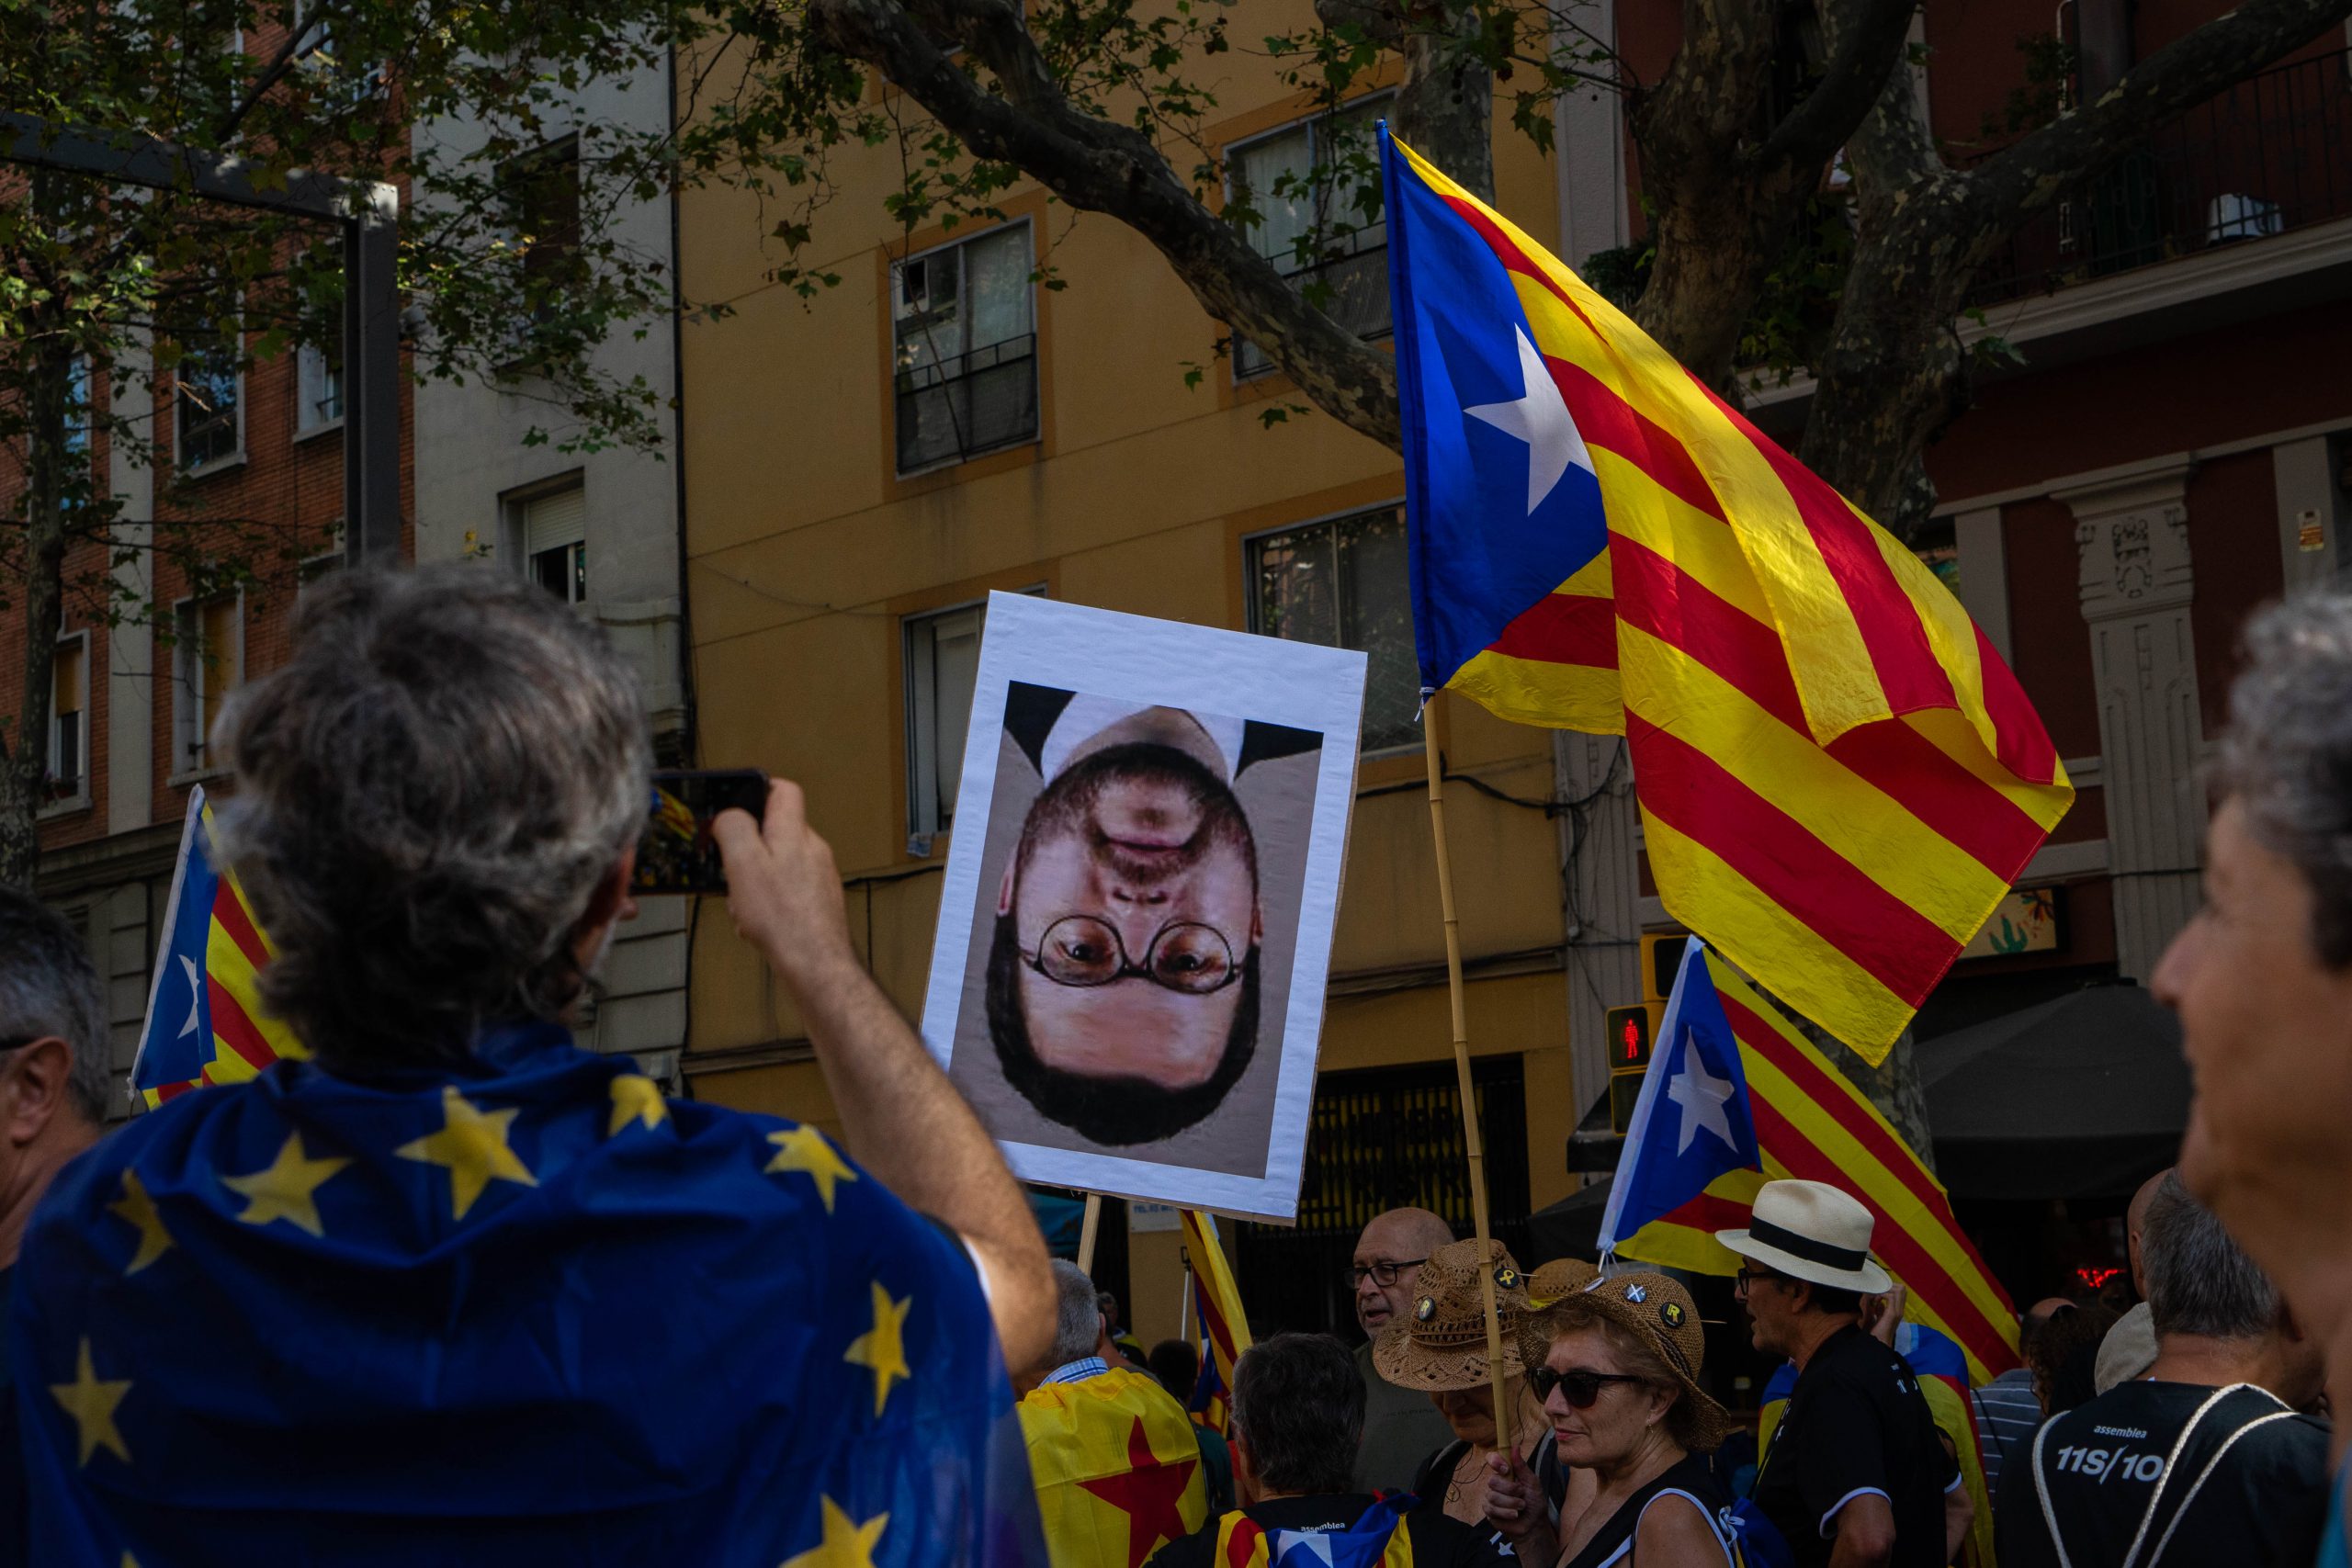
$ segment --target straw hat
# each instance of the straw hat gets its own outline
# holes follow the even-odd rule
[[[1720,1446],[1730,1427],[1724,1408],[1701,1387],[1697,1378],[1703,1366],[1704,1334],[1695,1303],[1683,1285],[1663,1273],[1633,1270],[1599,1280],[1569,1300],[1555,1303],[1552,1311],[1532,1314],[1521,1325],[1519,1352],[1527,1367],[1543,1366],[1564,1316],[1589,1312],[1623,1326],[1650,1349],[1678,1385],[1689,1416],[1679,1424],[1681,1439],[1691,1452],[1707,1452]]]
[[[1576,1258],[1560,1258],[1541,1265],[1527,1276],[1525,1283],[1531,1307],[1540,1310],[1568,1295],[1582,1292],[1600,1279],[1600,1271],[1593,1264]]]
[[[1390,1321],[1374,1342],[1373,1361],[1381,1377],[1396,1385],[1431,1393],[1484,1387],[1490,1380],[1476,1241],[1455,1242],[1434,1250],[1419,1269],[1418,1295],[1406,1313]],[[1502,1243],[1489,1240],[1486,1256],[1493,1273],[1506,1375],[1516,1377],[1523,1371],[1517,1347],[1517,1328],[1529,1308],[1526,1280]]]
[[[1869,1209],[1858,1200],[1835,1187],[1809,1180],[1785,1179],[1766,1182],[1758,1191],[1748,1228],[1715,1232],[1716,1239],[1734,1253],[1758,1261],[1791,1278],[1872,1295],[1886,1293],[1893,1287],[1891,1278],[1868,1257],[1874,1220]]]

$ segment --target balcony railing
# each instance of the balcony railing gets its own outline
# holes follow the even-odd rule
[[[1368,341],[1380,341],[1390,336],[1392,328],[1385,238],[1369,241],[1361,233],[1351,238],[1350,254],[1285,271],[1284,279],[1303,294],[1312,289],[1326,313],[1343,328]],[[1274,367],[1263,351],[1247,338],[1238,338],[1235,350],[1236,377],[1246,379],[1270,372]]]
[[[896,375],[897,469],[910,473],[1035,439],[1038,430],[1038,387],[1035,333],[1026,333],[942,360],[901,368]]]
[[[2337,53],[2271,69],[2247,78],[2176,121],[2023,228],[1985,268],[1970,296],[1970,304],[1983,306],[2012,300],[2167,260],[2267,238],[2352,213],[2352,54]]]

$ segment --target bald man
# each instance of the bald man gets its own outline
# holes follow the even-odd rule
[[[2167,1168],[2148,1178],[2132,1197],[2126,1213],[2127,1256],[2135,1292],[2141,1299],[2103,1337],[2094,1365],[2094,1385],[2099,1394],[2146,1374],[2157,1358],[2157,1344],[2148,1300],[2148,1286],[2141,1242],[2151,1202],[2173,1168]]]
[[[1368,1398],[1353,1479],[1354,1491],[1408,1490],[1421,1462],[1453,1437],[1451,1428],[1426,1394],[1387,1382],[1372,1365],[1370,1342],[1392,1318],[1409,1310],[1419,1293],[1419,1267],[1431,1253],[1454,1240],[1451,1225],[1436,1213],[1413,1206],[1385,1211],[1366,1224],[1356,1246],[1350,1272],[1356,1316],[1368,1340],[1355,1354]]]

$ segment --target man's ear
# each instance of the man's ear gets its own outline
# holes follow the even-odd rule
[[[1261,1489],[1252,1454],[1247,1440],[1238,1427],[1229,1427],[1227,1442],[1235,1483],[1237,1501],[1246,1506],[1259,1500]]]
[[[23,1146],[36,1140],[56,1116],[66,1110],[72,1065],[71,1046],[61,1037],[45,1037],[9,1053],[0,1072],[0,1134],[11,1145]]]
[[[599,945],[598,940],[605,929],[615,921],[633,919],[638,912],[638,904],[630,891],[637,852],[636,845],[632,842],[595,887],[573,932],[573,950],[584,964]]]
[[[1015,874],[1018,853],[1017,850],[1008,856],[1000,886],[996,912],[1000,917],[1012,913],[1015,886]]]

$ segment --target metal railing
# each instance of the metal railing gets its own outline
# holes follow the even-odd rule
[[[896,376],[897,468],[901,473],[910,473],[1034,439],[1038,431],[1038,397],[1035,336],[1031,333],[979,347],[958,355],[899,369]]]
[[[1984,270],[1968,298],[1973,307],[2014,300],[2160,262],[2263,239],[2352,213],[2352,53],[2340,52],[2280,66],[2252,75],[2175,121],[2025,226]]]

